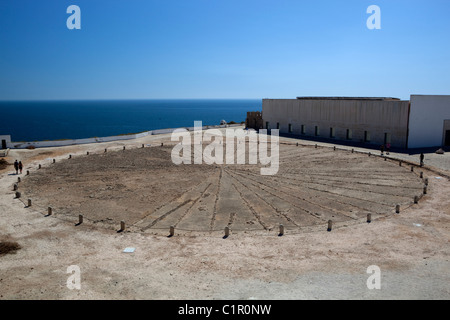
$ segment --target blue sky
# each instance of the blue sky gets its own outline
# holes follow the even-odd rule
[[[294,98],[298,96],[389,96],[409,99],[409,94],[450,94],[450,0],[417,1],[393,0],[343,0],[292,1],[284,0],[82,0],[0,0],[0,100],[92,99],[215,98]],[[67,7],[74,4],[81,8],[81,30],[70,30],[66,27]],[[374,4],[381,8],[381,30],[370,30],[366,27],[367,7]]]

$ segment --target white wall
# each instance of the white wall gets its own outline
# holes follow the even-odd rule
[[[1,143],[3,139],[4,141],[5,139],[6,143],[7,148],[11,148],[11,139],[10,135],[0,135],[0,149],[1,147]]]
[[[443,145],[444,125],[444,120],[450,119],[450,95],[411,95],[410,103],[411,101],[409,123],[408,148],[437,147]]]
[[[322,98],[324,99],[263,99],[262,113],[264,129],[268,121],[271,128],[276,128],[276,124],[280,123],[280,133],[288,133],[289,124],[292,124],[292,134],[302,135],[301,128],[305,124],[305,136],[315,136],[315,126],[320,127],[320,137],[329,138],[330,128],[333,128],[336,140],[347,140],[347,129],[352,130],[352,142],[364,142],[365,130],[371,135],[370,143],[378,145],[384,144],[385,133],[390,134],[392,147],[406,148],[409,101],[393,100],[385,100],[339,99],[341,100]]]
[[[119,136],[101,137],[78,139],[57,140],[49,141],[16,142],[11,142],[9,134],[1,137],[7,141],[7,147],[10,148],[23,149],[28,147],[33,146],[37,148],[48,147],[55,147],[73,145],[107,142],[124,140],[128,140],[137,139],[148,135],[152,135],[167,134],[171,133],[177,129],[171,128],[167,129],[162,129],[144,132],[136,134],[123,135]],[[207,126],[203,126],[202,129],[215,128],[224,128],[234,126],[240,126],[240,123],[235,125],[227,125]],[[188,130],[193,131],[195,127],[185,128]],[[1,144],[1,138],[0,141]]]
[[[37,148],[46,147],[56,147],[63,146],[84,144],[106,142],[124,140],[128,140],[140,138],[148,135],[153,133],[150,130],[149,132],[145,132],[137,134],[126,135],[94,138],[78,139],[59,140],[49,141],[44,141],[22,142],[11,142],[10,147],[12,148],[23,149],[29,146],[33,146]]]

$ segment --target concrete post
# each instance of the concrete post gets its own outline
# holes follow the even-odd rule
[[[144,144],[142,144],[142,148],[144,148]]]
[[[284,234],[284,226],[285,225],[281,224],[279,226],[279,236],[285,235]]]
[[[318,147],[316,143],[315,146],[316,149]]]
[[[297,141],[296,146],[298,146],[298,142]]]
[[[38,167],[38,169],[41,169],[41,164],[39,164]]]
[[[22,182],[21,181],[21,179],[22,178],[18,177],[18,183]]]
[[[57,160],[53,159],[53,163],[57,162],[55,161]]]
[[[411,166],[411,172],[414,172],[414,166]]]
[[[423,172],[420,172],[420,178],[423,178]]]
[[[29,170],[27,170],[26,175],[29,175],[30,174]]]
[[[402,161],[400,161],[399,164],[399,166],[402,166]]]
[[[425,178],[424,182],[427,187],[428,185],[428,178]]]
[[[32,200],[30,199],[28,199],[28,207],[31,207],[32,205]]]
[[[334,145],[333,150],[336,151],[336,147]]]
[[[174,236],[174,229],[175,231],[174,226],[170,226],[170,228],[169,233],[170,237]]]
[[[225,236],[226,237],[230,236],[229,235],[229,228],[227,225],[224,230]]]
[[[71,153],[69,156],[69,159],[73,158],[72,157]]]
[[[332,229],[332,220],[328,220],[328,226],[327,231],[331,231]]]
[[[52,215],[52,208],[50,207],[48,207],[48,214],[49,216]]]
[[[371,221],[371,214],[369,214],[371,213],[367,214],[367,223],[370,223]]]
[[[424,186],[423,190],[423,194],[427,194],[427,186]]]
[[[83,222],[83,215],[80,214],[79,216],[79,220],[78,224],[82,224]]]
[[[87,151],[87,155],[89,155],[89,151]]]
[[[105,147],[104,152],[105,153],[107,153],[107,149]]]
[[[123,150],[126,150],[126,146],[123,146]]]
[[[395,209],[396,213],[400,213],[400,205],[396,205]]]
[[[163,145],[163,143],[161,143],[161,148]]]
[[[371,152],[369,152],[368,154],[369,158],[371,156]]]
[[[354,153],[354,149],[353,150],[352,148],[351,153]]]
[[[414,203],[417,204],[419,200],[418,196],[414,196]]]
[[[120,223],[120,231],[124,231],[125,229],[125,223],[126,222],[122,221]]]
[[[13,186],[13,191],[17,191],[18,189],[18,185],[16,182]]]
[[[16,198],[20,198],[21,197],[21,193],[18,191],[16,191],[15,194]]]

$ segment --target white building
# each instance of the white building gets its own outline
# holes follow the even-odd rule
[[[411,95],[410,101],[387,97],[299,97],[295,99],[263,99],[262,117],[264,129],[279,129],[281,134],[309,137],[317,139],[324,139],[376,145],[384,145],[389,144],[393,147],[405,149],[450,146],[450,95]]]
[[[441,146],[450,146],[450,95],[411,95],[410,103],[409,120],[408,148],[417,148]]]
[[[0,149],[4,149],[11,148],[11,139],[10,135],[0,135]]]

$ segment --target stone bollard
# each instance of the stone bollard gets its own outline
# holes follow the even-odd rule
[[[41,169],[41,164],[39,164],[38,167],[38,169]]]
[[[332,220],[328,220],[328,226],[327,231],[331,231],[332,229]]]
[[[161,143],[161,147],[163,147],[163,143]]]
[[[414,204],[417,204],[419,201],[419,197],[418,196],[414,196]]]
[[[27,170],[26,175],[29,175],[30,174],[29,170]]]
[[[18,189],[18,185],[16,182],[13,186],[13,191],[17,191]]]
[[[285,225],[281,224],[279,226],[279,236],[283,236],[284,234],[284,226]]]
[[[32,200],[30,199],[28,199],[28,207],[31,207],[32,205]]]
[[[427,187],[428,185],[428,178],[425,178],[424,182]]]
[[[72,155],[69,155],[69,159],[73,158],[72,157]]]
[[[82,224],[83,222],[83,215],[80,214],[79,216],[79,220],[78,224]]]
[[[52,215],[53,211],[51,207],[48,207],[48,216]]]
[[[402,166],[402,161],[400,161],[399,164],[399,166]]]
[[[334,145],[333,150],[336,151],[336,147]]]
[[[352,148],[351,153],[354,153],[354,149],[353,150]]]
[[[414,172],[414,166],[411,166],[411,172]]]
[[[423,194],[427,194],[427,186],[424,186],[423,190]]]
[[[396,205],[395,210],[396,213],[400,213],[400,205]]]
[[[144,144],[142,144],[142,148],[144,148]]]
[[[420,172],[420,178],[423,178],[423,172]]]
[[[89,155],[89,151],[87,151],[87,155]]]
[[[315,146],[316,149],[318,147],[316,143]]]
[[[53,163],[57,162],[55,161],[57,160],[53,159]]]
[[[388,158],[384,157],[384,161],[387,161],[387,159]]]
[[[298,142],[297,141],[296,146],[298,146]]]
[[[104,152],[105,153],[107,153],[107,149],[105,147]]]
[[[174,230],[175,230],[174,226],[170,226],[169,235],[170,237],[174,236]]]
[[[21,197],[21,193],[18,191],[16,191],[15,194],[16,198],[20,198]]]
[[[123,150],[126,150],[126,146],[123,146]]]
[[[370,223],[371,221],[371,214],[369,214],[371,213],[367,214],[367,223]]]
[[[124,231],[125,229],[125,223],[126,222],[122,221],[120,223],[120,230],[118,231]]]
[[[16,182],[20,183],[21,182],[21,178],[19,177],[18,176],[18,181]]]
[[[224,234],[224,238],[227,238],[229,235],[229,228],[227,225],[224,230],[225,236]]]
[[[369,158],[371,156],[371,152],[369,152],[368,154]]]

